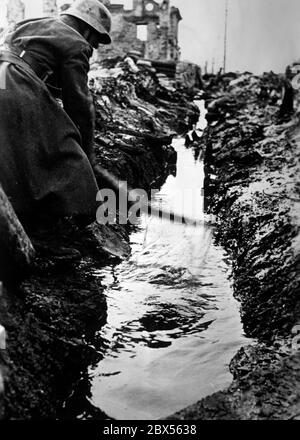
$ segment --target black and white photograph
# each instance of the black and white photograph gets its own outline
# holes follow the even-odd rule
[[[300,421],[300,19],[300,0],[0,0],[0,437],[2,423],[47,421],[75,423],[77,427],[97,427],[98,438],[181,437],[204,439],[201,421]],[[92,438],[83,430],[80,437]]]

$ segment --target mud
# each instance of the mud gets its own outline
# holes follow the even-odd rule
[[[298,344],[299,326],[299,172],[300,132],[298,117],[280,113],[281,78],[271,73],[258,78],[248,74],[239,76],[234,75],[206,78],[206,96],[209,126],[200,140],[195,137],[192,145],[196,155],[205,153],[207,209],[217,216],[216,239],[230,252],[234,264],[232,278],[235,295],[241,305],[241,315],[246,335],[256,339],[256,343],[240,350],[229,365],[234,380],[228,389],[208,397],[168,418],[181,420],[222,419],[300,419],[300,369]],[[5,418],[12,419],[67,418],[66,412],[61,413],[61,405],[76,383],[85,383],[87,366],[99,361],[97,351],[93,346],[93,335],[106,321],[106,305],[100,280],[93,276],[93,271],[112,258],[101,246],[103,237],[109,230],[99,230],[95,226],[83,231],[72,227],[62,228],[58,239],[56,230],[47,240],[53,244],[73,245],[84,255],[81,260],[61,258],[44,259],[42,251],[29,277],[21,285],[7,284],[1,297],[0,320],[8,332],[7,350],[0,350],[1,362],[6,379]],[[147,71],[133,72],[128,63],[113,59],[96,66],[91,77],[97,112],[97,158],[100,164],[134,187],[149,189],[151,185],[158,186],[170,170],[165,166],[174,164],[175,156],[170,144],[173,132],[183,134],[197,120],[197,110],[182,92],[171,92],[160,85],[154,73]],[[125,226],[113,229],[126,252],[130,229]],[[95,420],[107,417],[95,407],[87,411]]]
[[[117,248],[121,247],[122,254],[130,251],[128,244],[129,226],[100,227],[95,224],[83,231],[71,224],[63,224],[41,237],[46,246],[73,246],[84,257],[78,259],[76,253],[69,258],[49,255],[45,256],[43,246],[39,245],[37,258],[31,273],[20,285],[12,281],[6,284],[1,298],[0,321],[7,331],[7,350],[0,350],[0,362],[5,378],[5,419],[39,419],[60,417],[62,403],[76,382],[83,377],[88,365],[99,360],[97,351],[89,342],[106,321],[106,303],[101,282],[93,273],[99,266],[120,261],[102,248],[103,238],[112,236]],[[182,92],[171,93],[160,85],[155,73],[146,71],[132,72],[129,64],[120,60],[112,60],[101,65],[96,65],[91,76],[91,84],[97,111],[96,149],[98,163],[112,172],[121,180],[127,180],[131,187],[149,189],[153,184],[157,189],[176,161],[176,156],[171,144],[173,134],[184,133],[199,116],[198,108],[189,102],[189,97]],[[94,408],[93,415],[95,419],[106,416]],[[99,177],[99,184],[102,188],[105,184]]]
[[[206,173],[206,193],[208,197],[208,210],[217,216],[216,238],[230,253],[233,259],[232,281],[235,295],[241,305],[241,316],[246,336],[257,339],[255,344],[241,349],[230,363],[230,370],[233,375],[232,385],[225,391],[217,393],[174,415],[169,419],[300,419],[300,407],[299,300],[300,275],[299,266],[300,258],[299,236],[300,214],[299,185],[300,125],[297,115],[284,115],[280,112],[282,79],[272,73],[257,77],[252,75],[213,77],[207,85],[208,126],[200,143],[193,143],[196,154],[205,149]]]

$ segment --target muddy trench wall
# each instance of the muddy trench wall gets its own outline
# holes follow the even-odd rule
[[[240,302],[241,317],[246,335],[256,339],[252,345],[241,349],[230,363],[230,370],[233,376],[233,383],[228,389],[213,395],[170,417],[170,419],[188,420],[214,419],[254,420],[299,419],[300,406],[299,301],[300,276],[299,241],[300,212],[299,205],[299,164],[300,152],[299,119],[297,113],[282,113],[282,77],[271,73],[259,77],[249,74],[206,77],[206,96],[209,124],[198,148],[205,150],[206,190],[209,211],[217,216],[216,238],[229,252],[233,259],[233,279],[234,294]]]
[[[59,417],[62,403],[74,384],[98,355],[88,344],[94,334],[106,321],[106,303],[101,282],[92,273],[99,267],[118,260],[104,249],[103,244],[107,238],[113,240],[117,248],[128,251],[128,240],[130,229],[126,226],[99,227],[94,224],[84,230],[78,230],[72,226],[61,228],[59,238],[54,230],[54,238],[48,235],[43,238],[46,244],[54,239],[55,245],[72,246],[79,250],[82,256],[79,262],[70,259],[46,256],[40,248],[21,279],[17,283],[15,277],[5,279],[4,288],[0,297],[0,321],[6,332],[6,348],[0,351],[0,365],[5,384],[5,395],[1,405],[1,413],[7,419],[49,419]],[[95,142],[98,163],[134,188],[150,189],[150,185],[155,179],[157,186],[168,173],[168,165],[174,165],[176,156],[171,144],[173,134],[183,133],[197,120],[199,113],[198,108],[190,102],[190,98],[182,92],[172,92],[161,86],[155,74],[146,70],[139,70],[130,62],[109,60],[93,66],[90,79],[90,84],[95,103],[97,118]],[[100,410],[94,414],[96,419],[105,417]],[[104,182],[98,177],[99,186],[103,188]]]

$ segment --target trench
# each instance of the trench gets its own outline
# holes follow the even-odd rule
[[[197,225],[173,223],[165,219],[143,215],[131,236],[132,253],[130,259],[116,266],[108,266],[95,271],[105,288],[108,310],[107,324],[96,334],[97,348],[101,359],[89,367],[88,375],[89,387],[88,400],[92,406],[100,409],[110,418],[122,420],[153,420],[163,418],[196,402],[204,397],[229,386],[233,379],[229,371],[229,363],[240,347],[249,343],[243,332],[239,311],[239,305],[234,298],[229,278],[231,271],[231,262],[224,249],[214,243],[214,226],[204,212],[204,198],[203,194],[204,168],[201,156],[196,158],[193,149],[185,148],[185,139],[179,138],[174,140],[173,145],[178,154],[176,175],[170,175],[155,196],[154,204],[198,220]],[[199,101],[201,116],[197,129],[203,129],[205,124],[203,103]],[[87,418],[85,413],[77,414],[77,418]]]

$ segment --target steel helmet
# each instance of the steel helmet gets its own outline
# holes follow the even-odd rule
[[[107,8],[100,0],[75,0],[75,1],[70,7],[70,8],[63,12],[62,15],[68,15],[73,16],[85,22],[99,33],[104,37],[102,43],[105,44],[110,44],[111,42],[110,32],[111,28],[111,20],[112,22],[111,14]]]

